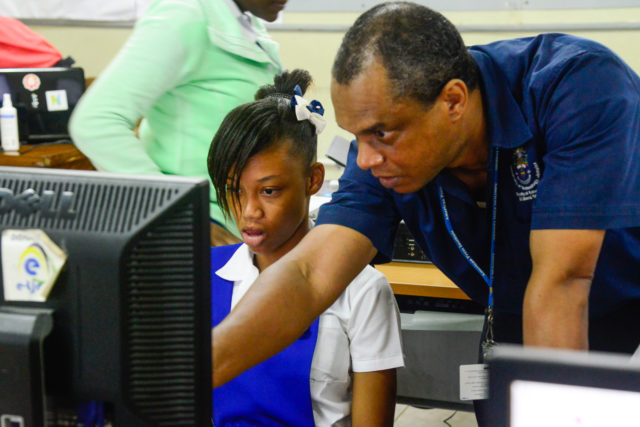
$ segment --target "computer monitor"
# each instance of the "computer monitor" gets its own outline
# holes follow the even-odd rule
[[[0,69],[0,99],[4,93],[10,93],[13,105],[17,111],[18,118],[19,138],[22,143],[32,144],[50,142],[69,141],[68,123],[72,112],[84,92],[86,87],[83,69],[76,67],[69,68],[57,67],[49,68],[30,68]]]
[[[97,172],[0,167],[0,230],[4,243],[11,230],[41,230],[68,256],[45,302],[16,300],[8,291],[25,290],[25,283],[8,283],[8,258],[16,259],[16,254],[3,250],[0,295],[0,423],[1,427],[75,425],[76,404],[89,401],[100,402],[106,420],[115,426],[202,426],[211,424],[211,361],[208,184],[206,180],[164,176],[150,177],[106,174]],[[33,273],[50,262],[41,255],[30,257],[25,249],[15,271]],[[37,245],[30,245],[31,251],[37,253]]]
[[[497,427],[571,427],[631,425],[639,420],[640,396],[640,364],[628,355],[534,348],[499,345],[493,353],[489,361],[489,397],[487,415],[491,416],[489,425]]]

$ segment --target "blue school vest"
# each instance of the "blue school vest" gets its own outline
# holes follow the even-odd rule
[[[238,426],[290,426],[295,427],[314,426],[314,422],[310,392],[310,369],[316,344],[318,329],[318,318],[307,331],[295,342],[281,352],[248,370],[224,385],[213,390],[213,418],[215,427]],[[224,280],[214,273],[225,264],[240,246],[240,244],[211,248],[212,323],[212,327],[221,322],[230,310],[233,287],[233,282]]]

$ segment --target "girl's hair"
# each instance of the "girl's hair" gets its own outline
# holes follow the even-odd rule
[[[229,194],[235,204],[241,175],[249,159],[260,152],[280,143],[289,143],[292,156],[296,156],[306,167],[310,167],[316,157],[317,145],[317,138],[314,125],[308,120],[298,121],[291,103],[295,86],[299,86],[303,94],[311,83],[311,77],[308,71],[297,69],[290,72],[286,71],[275,76],[274,84],[262,86],[255,95],[255,101],[236,107],[225,117],[212,141],[208,156],[208,171],[215,189],[218,203],[227,217],[232,216],[228,199]]]

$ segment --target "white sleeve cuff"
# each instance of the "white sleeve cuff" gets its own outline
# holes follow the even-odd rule
[[[354,360],[352,362],[352,368],[353,372],[368,372],[385,370],[395,368],[404,367],[404,358],[402,354],[384,358],[368,360],[360,360],[362,361]]]

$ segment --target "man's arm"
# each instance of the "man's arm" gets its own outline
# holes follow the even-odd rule
[[[591,283],[604,237],[605,230],[532,230],[530,237],[530,246],[533,265],[532,274],[525,293],[523,309],[523,339],[525,345],[578,349],[588,349],[588,302]]]
[[[354,427],[363,426],[392,426],[394,419],[396,391],[396,369],[387,369],[389,370],[366,372],[354,372],[352,410],[352,424]]]
[[[261,273],[256,282],[233,310],[212,332],[213,372],[213,387],[222,385],[247,369],[276,354],[298,338],[320,314],[330,306],[364,267],[373,259],[376,250],[370,240],[362,234],[342,226],[326,224],[313,228],[293,250]]]

